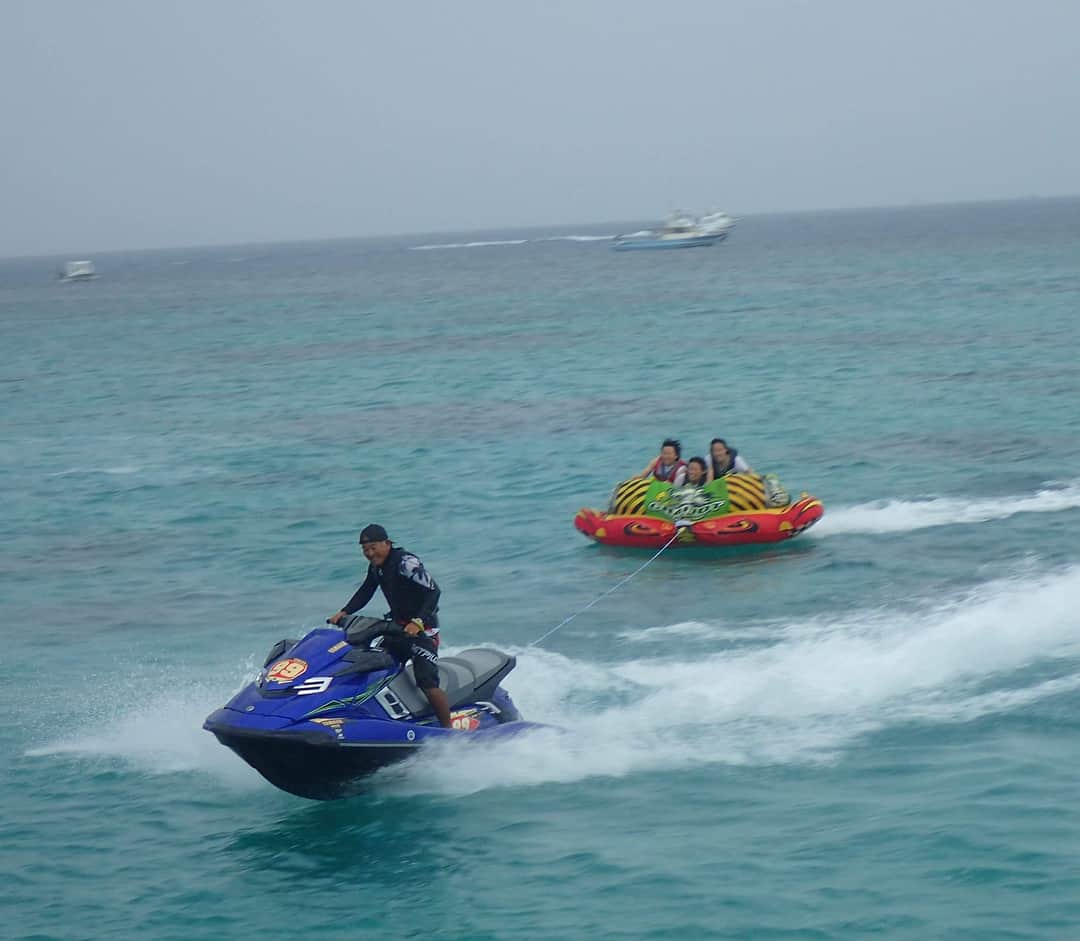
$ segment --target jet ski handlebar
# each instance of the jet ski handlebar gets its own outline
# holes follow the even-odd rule
[[[404,635],[404,630],[401,625],[389,620],[369,617],[353,613],[342,620],[338,626],[344,630],[346,640],[350,645],[358,647],[368,647],[377,637],[396,634]]]

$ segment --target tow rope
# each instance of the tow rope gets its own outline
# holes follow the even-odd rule
[[[677,524],[676,534],[650,558],[637,569],[625,577],[613,586],[598,596],[585,606],[572,614],[528,645],[529,647],[536,646],[581,614],[590,609],[601,600],[612,593],[635,577],[660,556],[679,536],[682,530],[688,523]]]

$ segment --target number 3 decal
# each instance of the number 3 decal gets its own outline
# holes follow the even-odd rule
[[[310,677],[297,686],[293,687],[293,691],[298,695],[302,695],[315,694],[325,692],[331,683],[332,677],[326,676],[321,677]]]

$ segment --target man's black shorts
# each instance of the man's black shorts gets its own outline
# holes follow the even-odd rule
[[[421,690],[439,687],[438,653],[435,643],[431,638],[421,634],[411,637],[407,635],[388,638],[385,648],[397,660],[402,663],[412,659],[416,684]]]

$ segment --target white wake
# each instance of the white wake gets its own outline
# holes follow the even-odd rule
[[[1080,690],[1080,565],[1059,572],[990,582],[943,602],[760,624],[683,622],[639,629],[636,656],[616,662],[574,660],[540,648],[517,649],[518,666],[504,684],[527,719],[553,727],[488,746],[464,738],[381,773],[372,786],[414,793],[465,794],[496,787],[540,784],[708,766],[810,763],[834,760],[874,731],[907,724],[958,724],[1027,707],[1040,700]],[[27,752],[42,759],[76,757],[115,760],[150,774],[206,773],[235,788],[270,787],[200,727],[203,719],[254,676],[254,664],[244,662],[177,686],[175,678],[192,672],[158,666],[119,686],[98,685],[80,699],[78,714],[58,717],[54,726],[71,729]]]
[[[825,515],[817,525],[808,531],[808,535],[819,538],[840,534],[880,534],[904,532],[940,526],[989,522],[1027,513],[1051,513],[1080,508],[1080,482],[1074,481],[1060,486],[1049,486],[1034,493],[989,499],[965,500],[953,497],[934,497],[921,500],[883,500],[846,507],[826,508]]]

